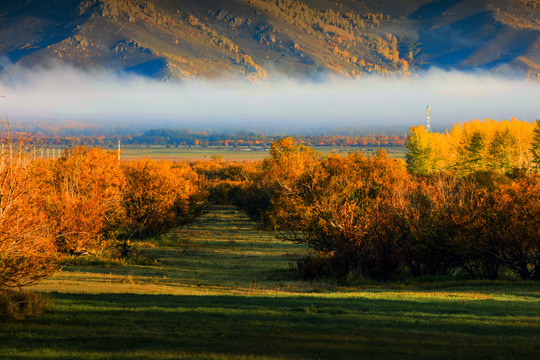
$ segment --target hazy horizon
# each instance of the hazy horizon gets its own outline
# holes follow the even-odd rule
[[[103,128],[125,127],[142,130],[152,128],[169,127],[203,129],[243,129],[269,133],[287,132],[300,134],[327,131],[392,128],[407,130],[411,126],[425,124],[427,104],[431,105],[433,130],[443,130],[452,124],[471,120],[489,118],[500,120],[516,117],[520,120],[533,121],[539,117],[540,82],[508,78],[484,72],[463,72],[434,69],[407,77],[366,75],[356,79],[331,76],[314,81],[293,79],[278,75],[268,80],[250,82],[243,79],[227,78],[210,80],[164,81],[127,73],[108,70],[85,71],[68,66],[56,66],[31,68],[5,63],[0,74],[0,92],[5,98],[0,99],[0,108],[14,124],[51,124],[69,121]]]

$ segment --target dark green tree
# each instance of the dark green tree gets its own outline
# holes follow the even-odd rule
[[[540,119],[535,120],[535,127],[533,131],[533,136],[531,145],[532,161],[532,171],[535,172],[540,172]]]
[[[496,132],[493,139],[489,145],[488,154],[489,155],[488,166],[490,169],[504,172],[508,172],[512,169],[511,158],[512,149],[516,142],[509,129],[508,128],[505,130]]]
[[[423,126],[419,126],[410,128],[410,134],[406,146],[408,150],[406,157],[406,163],[407,169],[411,174],[420,175],[427,175],[431,173],[433,169],[432,162],[432,150],[429,144],[429,135]]]
[[[486,169],[486,158],[485,154],[486,146],[486,139],[484,134],[479,131],[475,131],[466,137],[465,141],[461,150],[461,159],[458,165],[459,171],[463,174],[468,174],[475,171]]]

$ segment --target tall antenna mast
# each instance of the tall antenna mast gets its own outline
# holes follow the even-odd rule
[[[430,119],[431,121],[430,112],[430,105],[428,105],[427,108],[427,124],[426,129],[428,133],[431,133],[431,128]]]
[[[118,163],[120,163],[121,155],[121,142],[119,138],[118,142],[117,157]]]

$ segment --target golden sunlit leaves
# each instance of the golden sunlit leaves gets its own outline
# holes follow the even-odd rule
[[[52,228],[36,196],[36,190],[30,178],[28,166],[30,161],[21,147],[15,147],[8,137],[8,147],[0,153],[0,290],[9,287],[20,287],[31,284],[50,274],[55,270],[57,257]]]
[[[24,149],[14,149],[11,142],[0,154],[0,270],[0,288],[28,285],[52,273],[61,254],[91,252],[101,248],[114,252],[117,239],[127,241],[131,238],[158,234],[177,226],[183,226],[200,216],[205,208],[205,193],[201,190],[198,174],[186,163],[158,162],[146,159],[120,166],[116,153],[96,148],[79,147],[65,151],[61,158],[52,160],[31,159]]]
[[[530,137],[528,125],[513,120],[502,124],[490,121],[456,126],[450,134],[433,134],[420,127],[412,129],[409,150],[423,156],[423,162],[408,162],[417,165],[416,172],[427,176],[419,177],[411,176],[399,161],[389,159],[383,152],[367,158],[359,152],[343,156],[334,153],[324,156],[285,138],[271,146],[271,157],[264,162],[262,177],[255,177],[254,187],[244,189],[247,201],[241,206],[252,206],[252,202],[259,201],[258,218],[269,229],[276,231],[283,239],[308,245],[313,254],[299,262],[300,274],[309,278],[326,274],[341,276],[353,273],[380,279],[390,279],[401,271],[415,275],[449,275],[461,270],[472,278],[496,279],[503,268],[509,270],[522,279],[540,279],[540,177],[515,170],[508,177],[501,170],[519,163],[519,155],[515,148],[520,139],[525,144]],[[459,171],[444,171],[452,146],[462,145],[453,166]],[[482,170],[490,166],[497,170]]]
[[[509,173],[515,169],[526,170],[533,166],[533,155],[531,151],[534,124],[512,118],[511,120],[497,121],[489,119],[481,120],[474,120],[466,123],[454,125],[450,131],[445,133],[429,133],[421,126],[411,128],[408,143],[407,166],[409,171],[415,174],[424,175],[435,173],[443,170],[456,171],[463,176],[475,171],[481,171],[494,170],[503,173]]]
[[[36,189],[39,189],[39,200],[46,211],[49,221],[54,224],[55,236],[55,242],[59,250],[65,252],[87,250],[98,246],[101,234],[106,226],[106,217],[118,207],[120,194],[124,183],[124,178],[118,166],[116,154],[95,148],[78,147],[66,152],[59,160],[38,160],[33,162],[31,169],[32,181],[36,182]]]
[[[192,204],[189,199],[200,191],[198,185],[198,175],[188,164],[175,164],[164,161],[158,162],[148,159],[138,161],[123,164],[122,168],[127,184],[123,192],[121,201],[123,212],[120,223],[125,232],[124,236],[138,238],[149,235],[159,234],[177,225],[181,216],[188,216]]]
[[[389,224],[386,209],[391,197],[391,189],[409,177],[401,162],[389,158],[381,152],[372,157],[365,157],[359,152],[343,157],[334,153],[324,157],[295,143],[290,139],[285,139],[272,146],[270,159],[265,162],[264,171],[266,180],[271,182],[267,187],[274,187],[268,216],[273,228],[280,232],[282,237],[295,242],[307,244],[318,253],[329,255],[342,264],[341,272],[346,272],[352,269],[362,269],[369,272],[367,263],[376,262],[381,270],[379,277],[388,278],[396,267],[396,261],[382,255],[381,251],[389,246],[388,241],[393,241],[391,237],[381,236],[387,227],[381,223]]]

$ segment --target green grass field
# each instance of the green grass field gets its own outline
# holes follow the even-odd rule
[[[235,208],[220,207],[208,214],[199,224],[182,231],[138,244],[146,256],[160,261],[149,265],[126,265],[94,261],[90,258],[80,258],[33,289],[48,293],[50,308],[41,318],[0,324],[0,358],[7,359],[389,359],[535,359],[540,351],[540,285],[532,282],[416,282],[412,284],[375,284],[367,281],[357,287],[344,286],[331,280],[311,282],[297,280],[291,265],[305,250],[302,246],[280,242],[268,234],[255,230],[252,222]]]
[[[129,161],[147,158],[154,160],[181,161],[186,161],[211,160],[215,158],[225,161],[260,161],[269,156],[269,151],[261,148],[255,148],[251,150],[245,147],[236,148],[232,147],[226,147],[210,146],[206,147],[198,146],[184,147],[186,146],[172,147],[168,147],[161,145],[127,145],[123,144],[121,150],[121,159],[124,161]],[[371,155],[376,151],[377,147],[367,147],[363,148],[355,147],[334,147],[326,146],[324,147],[313,147],[313,149],[323,154],[327,154],[332,152],[344,155],[351,152],[361,151],[366,155]],[[67,147],[59,146],[52,146],[47,150],[33,149],[36,158],[58,158],[64,151]],[[389,156],[394,158],[405,159],[407,148],[397,146],[395,147],[382,147],[380,148],[386,150]],[[117,148],[112,145],[104,149],[111,151],[117,151]]]
[[[122,147],[122,159],[125,161],[134,160],[148,157],[155,160],[186,161],[207,160],[211,160],[213,156],[228,161],[259,161],[269,156],[269,152],[261,149],[253,150],[247,150],[247,148],[240,149],[213,146],[205,147],[193,146],[189,148],[185,147],[167,147],[158,145],[144,146],[126,145]],[[350,147],[344,148],[320,147],[316,147],[315,150],[325,154],[332,152],[344,154],[360,150],[360,148],[354,148]],[[389,147],[385,148],[390,156],[397,158],[404,159],[406,147]],[[374,153],[375,148],[371,147],[361,149],[367,155]]]

